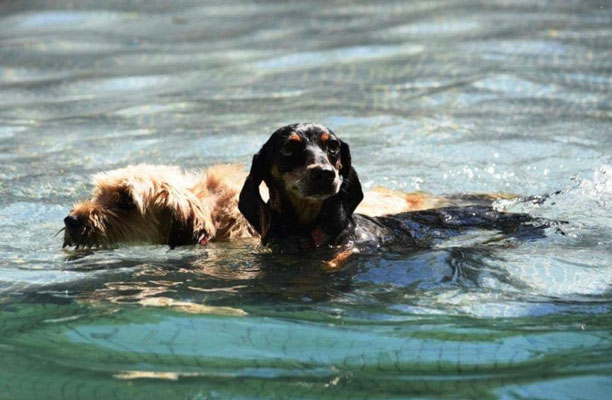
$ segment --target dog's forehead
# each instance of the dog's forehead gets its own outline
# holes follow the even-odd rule
[[[328,128],[322,125],[313,123],[301,123],[297,124],[289,125],[281,129],[278,136],[283,141],[300,141],[313,143],[317,143],[321,140],[327,140],[335,136],[333,132]]]

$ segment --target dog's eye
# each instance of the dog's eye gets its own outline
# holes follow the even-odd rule
[[[336,154],[339,150],[340,149],[340,145],[338,141],[334,140],[330,140],[327,144],[327,148],[328,152],[332,154]]]
[[[120,192],[116,203],[116,207],[122,210],[127,211],[131,210],[135,208],[135,204],[132,198],[128,192],[122,192],[124,191]]]
[[[296,152],[297,146],[295,142],[288,142],[283,145],[280,149],[280,154],[286,157],[290,157]]]

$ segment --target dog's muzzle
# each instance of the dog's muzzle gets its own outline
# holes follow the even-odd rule
[[[64,218],[64,240],[63,247],[75,245],[76,246],[83,245],[83,238],[85,227],[80,220],[75,215],[69,215]]]
[[[310,169],[309,173],[309,177],[310,181],[317,184],[330,185],[333,183],[336,177],[336,173],[334,169],[330,166],[328,167],[317,167]]]
[[[336,194],[339,188],[338,175],[331,165],[329,166],[316,166],[308,169],[308,185],[307,196],[323,196]]]
[[[71,231],[74,230],[78,230],[81,226],[81,224],[77,217],[73,215],[68,215],[64,220],[64,222],[66,229]]]

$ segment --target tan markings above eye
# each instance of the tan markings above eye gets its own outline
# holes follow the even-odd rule
[[[302,140],[301,136],[300,136],[296,133],[292,133],[288,138],[289,141],[292,141],[301,142]]]
[[[325,142],[329,140],[330,139],[330,135],[326,133],[324,133],[320,136],[320,140],[323,142]]]

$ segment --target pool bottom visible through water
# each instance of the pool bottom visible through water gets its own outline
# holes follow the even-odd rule
[[[471,238],[471,244],[417,251],[379,252],[355,255],[340,271],[322,269],[316,256],[283,256],[260,251],[252,240],[171,251],[160,245],[89,252],[69,252],[65,272],[81,275],[72,281],[4,295],[2,311],[2,361],[0,369],[5,398],[236,398],[266,397],[287,398],[407,398],[545,398],[551,390],[567,398],[605,398],[611,368],[609,355],[611,348],[607,305],[590,296],[576,296],[571,303],[542,292],[549,275],[529,277],[513,272],[546,243],[522,243],[513,249],[478,244]],[[547,290],[562,290],[563,280]]]

